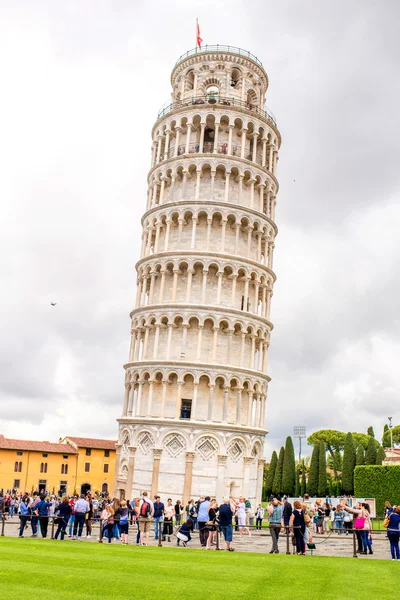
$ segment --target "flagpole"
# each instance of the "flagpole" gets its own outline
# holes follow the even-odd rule
[[[198,31],[198,18],[196,18],[196,32],[195,43],[196,52],[197,54],[197,49],[198,43],[197,45]]]

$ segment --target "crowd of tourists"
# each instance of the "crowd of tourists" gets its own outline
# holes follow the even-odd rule
[[[272,544],[270,553],[279,553],[278,541],[281,533],[290,534],[297,554],[304,555],[308,546],[313,543],[313,534],[348,534],[354,530],[357,541],[357,554],[373,554],[372,543],[372,524],[369,504],[359,502],[353,508],[344,502],[331,507],[328,501],[318,500],[311,502],[307,493],[302,500],[295,500],[292,505],[285,496],[282,500],[272,496],[265,509],[260,503],[254,510],[249,500],[241,496],[237,499],[225,497],[220,505],[216,499],[208,496],[190,500],[185,507],[180,499],[173,503],[171,497],[164,503],[158,494],[152,500],[146,492],[131,500],[122,500],[101,496],[84,495],[60,498],[54,495],[39,492],[19,494],[14,491],[6,494],[0,491],[0,511],[5,519],[18,515],[20,521],[19,537],[25,537],[28,530],[30,537],[37,538],[39,530],[42,538],[47,538],[50,518],[54,521],[54,539],[80,540],[84,537],[91,538],[93,523],[98,522],[100,526],[99,543],[121,540],[125,546],[129,539],[129,527],[133,528],[137,545],[149,545],[150,525],[155,539],[170,542],[172,537],[176,538],[176,544],[186,546],[191,540],[193,531],[198,530],[200,545],[208,550],[216,544],[216,532],[221,531],[227,550],[232,551],[233,530],[251,536],[251,528],[262,529],[264,520],[268,521]],[[400,536],[400,507],[393,507],[387,502],[385,506],[384,524],[390,544],[392,560],[400,560],[399,540]]]

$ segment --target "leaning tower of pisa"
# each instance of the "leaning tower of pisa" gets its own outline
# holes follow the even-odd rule
[[[278,187],[276,172],[281,139],[274,117],[264,108],[269,79],[260,61],[249,52],[230,46],[209,46],[188,52],[179,58],[171,73],[172,99],[159,113],[152,130],[151,167],[148,176],[147,206],[142,219],[143,229],[141,255],[137,265],[137,290],[135,306],[131,312],[131,341],[129,357],[125,366],[125,396],[119,424],[114,490],[118,495],[135,496],[144,490],[177,500],[209,494],[220,499],[225,495],[245,495],[253,504],[261,499],[264,458],[265,414],[268,382],[267,365],[271,329],[270,306],[275,275],[272,269],[274,242],[276,234],[275,209]]]

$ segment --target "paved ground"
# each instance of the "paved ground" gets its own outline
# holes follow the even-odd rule
[[[313,540],[317,547],[313,554],[321,556],[332,556],[353,557],[353,535],[348,536],[331,533],[323,535],[314,535]],[[261,532],[254,530],[250,537],[245,532],[242,537],[236,532],[234,533],[233,546],[236,551],[249,552],[268,553],[271,548],[271,540],[268,529],[264,528]],[[373,532],[373,555],[363,556],[358,556],[362,559],[390,559],[389,543],[386,536],[386,532]],[[19,520],[16,516],[4,522],[4,536],[18,537]],[[66,537],[65,542],[70,543],[98,543],[99,533],[99,524],[94,524],[92,536],[89,540],[84,537],[80,542],[74,541]],[[286,553],[287,549],[286,535],[280,535],[279,548],[281,553]],[[192,540],[189,544],[189,548],[201,548],[197,531],[195,532]],[[134,545],[136,541],[136,526],[130,526],[129,543]],[[162,542],[163,547],[175,546],[177,540],[176,536],[171,536],[171,542]],[[154,546],[158,544],[154,539],[154,531],[150,535],[149,545]],[[25,531],[24,537],[29,537],[32,533],[30,523]],[[51,537],[51,523],[48,530],[48,537]],[[221,540],[220,547],[225,548],[224,540]],[[289,542],[289,551],[293,553],[293,547]],[[119,540],[112,543],[121,543]],[[38,538],[42,537],[39,532]]]

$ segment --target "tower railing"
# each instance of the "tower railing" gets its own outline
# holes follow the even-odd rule
[[[188,51],[179,57],[175,65],[175,67],[181,62],[187,58],[191,56],[195,56],[200,54],[216,52],[227,52],[239,55],[250,59],[257,64],[263,68],[261,61],[254,55],[248,51],[234,46],[224,45],[218,45],[205,45],[200,48],[197,47]]]
[[[210,95],[205,95],[195,96],[176,101],[166,106],[164,105],[160,110],[157,117],[157,121],[162,117],[174,110],[180,108],[195,105],[213,105],[234,106],[242,108],[252,113],[254,113],[264,118],[276,128],[276,121],[271,111],[264,110],[246,101],[220,94]]]

